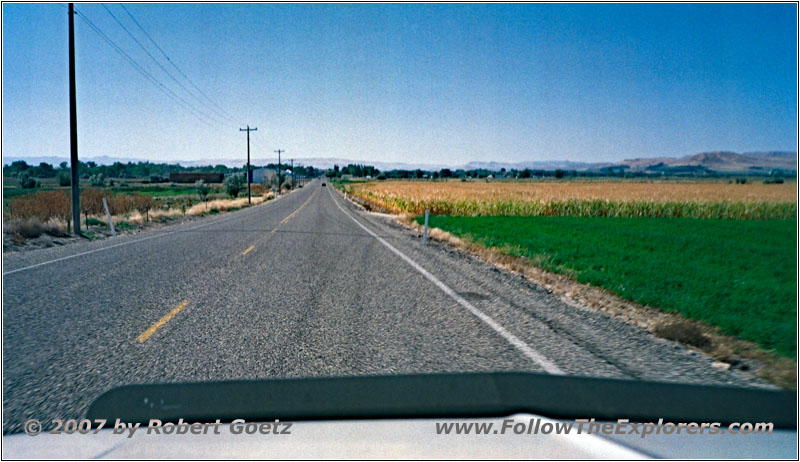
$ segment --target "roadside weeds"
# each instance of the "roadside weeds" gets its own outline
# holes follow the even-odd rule
[[[38,218],[22,219],[10,219],[4,216],[3,225],[3,252],[28,251],[57,246],[68,245],[73,243],[113,237],[105,216],[88,215],[89,227],[84,223],[82,227],[82,236],[75,236],[67,232],[67,224],[64,220],[51,219],[43,223]],[[157,228],[170,224],[175,224],[199,218],[258,205],[275,199],[274,194],[270,192],[263,196],[253,196],[251,206],[246,197],[233,199],[216,199],[196,204],[184,210],[174,208],[166,209],[151,209],[146,214],[136,211],[123,215],[114,215],[112,219],[117,234],[134,234],[138,232]]]

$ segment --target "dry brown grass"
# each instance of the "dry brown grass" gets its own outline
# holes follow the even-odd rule
[[[16,219],[27,219],[36,218],[42,221],[46,221],[52,218],[68,219],[71,215],[71,202],[68,191],[37,191],[37,192],[16,198],[9,203],[9,216]]]
[[[208,201],[204,203],[198,203],[186,210],[187,215],[197,215],[205,213],[213,209],[215,209],[220,212],[247,206],[248,202],[247,196],[242,198],[232,199],[217,199]],[[273,196],[271,192],[261,196],[252,196],[252,204],[255,205],[259,204],[267,200]]]
[[[56,219],[48,220],[44,222],[35,217],[33,218],[11,220],[3,224],[4,232],[8,234],[17,235],[23,239],[37,238],[43,234],[47,234],[58,237],[62,237],[67,236],[66,228],[65,224]]]
[[[149,211],[149,219],[155,221],[162,221],[181,217],[185,215],[190,216],[196,216],[205,214],[215,210],[218,212],[223,212],[244,207],[248,205],[248,199],[245,197],[234,199],[216,199],[198,203],[188,208],[184,211],[178,208],[162,209],[154,209]],[[135,210],[124,215],[114,216],[114,222],[122,220],[126,221],[131,224],[143,224],[147,221],[145,215],[139,211]],[[272,198],[273,194],[270,192],[261,196],[252,196],[252,205],[256,205],[264,202]],[[105,216],[96,217],[105,221]]]
[[[700,326],[687,320],[680,320],[671,322],[658,324],[653,331],[659,337],[696,347],[702,350],[707,350],[712,344],[710,338],[704,334]]]

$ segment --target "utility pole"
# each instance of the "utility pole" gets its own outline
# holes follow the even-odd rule
[[[292,190],[294,190],[295,184],[295,174],[293,164],[293,159],[291,159],[291,166],[292,176],[292,180],[291,184]]]
[[[282,183],[281,178],[282,178],[281,173],[281,163],[280,156],[282,152],[286,152],[283,150],[279,149],[274,151],[274,152],[278,153],[278,165],[277,169],[278,177],[278,194],[280,195],[281,191],[281,187]]]
[[[74,226],[74,231],[76,235],[81,235],[80,228],[80,202],[78,152],[77,127],[76,92],[75,63],[74,22],[74,7],[73,3],[69,3],[68,8],[68,30],[69,34],[68,43],[69,67],[69,94],[70,116],[70,147],[71,151],[70,155],[71,165],[71,196],[72,214]]]
[[[240,131],[247,131],[247,171],[246,175],[247,179],[248,203],[249,205],[251,202],[251,179],[250,168],[251,170],[250,161],[250,139],[249,137],[250,131],[257,131],[257,128],[250,128],[248,124],[246,129],[241,129],[240,127]]]

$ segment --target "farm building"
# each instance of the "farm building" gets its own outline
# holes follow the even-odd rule
[[[170,173],[169,180],[175,183],[194,183],[199,180],[202,180],[207,183],[222,183],[224,175],[222,173],[204,172],[181,172],[179,173]]]
[[[266,176],[270,181],[275,174],[276,176],[275,170],[263,167],[261,168],[257,168],[252,170],[251,175],[251,181],[254,183],[259,183],[262,181],[262,177]]]

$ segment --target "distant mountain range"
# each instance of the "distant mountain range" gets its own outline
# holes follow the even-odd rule
[[[635,171],[656,171],[665,167],[703,167],[709,170],[728,173],[768,171],[774,169],[797,171],[797,152],[768,151],[770,152],[751,152],[739,154],[732,152],[708,152],[677,158],[641,158],[625,160],[617,165],[626,165]]]
[[[620,170],[648,172],[673,171],[683,169],[696,170],[707,170],[729,173],[762,173],[777,169],[797,172],[797,153],[784,151],[766,151],[741,153],[727,152],[707,152],[681,157],[663,157],[627,159],[620,162],[591,163],[587,162],[559,161],[490,162],[476,161],[460,165],[388,162],[357,160],[342,158],[306,158],[294,159],[295,165],[310,165],[324,169],[331,168],[335,165],[359,164],[372,165],[383,171],[397,169],[413,170],[417,168],[430,171],[445,168],[456,169],[485,169],[495,171],[502,169],[510,170],[514,169],[551,170],[559,169],[570,170]],[[186,166],[201,166],[223,164],[230,167],[239,167],[245,163],[245,159],[200,159],[192,161],[166,161]],[[3,164],[7,165],[16,160],[25,160],[28,164],[38,165],[41,161],[56,165],[62,162],[68,162],[68,158],[52,157],[21,157],[3,156]],[[92,161],[98,164],[112,164],[116,162],[143,162],[148,160],[133,158],[116,158],[105,156],[80,159],[85,162]],[[277,158],[251,159],[253,165],[266,165],[270,163],[277,163]],[[281,159],[285,164],[289,159]]]

